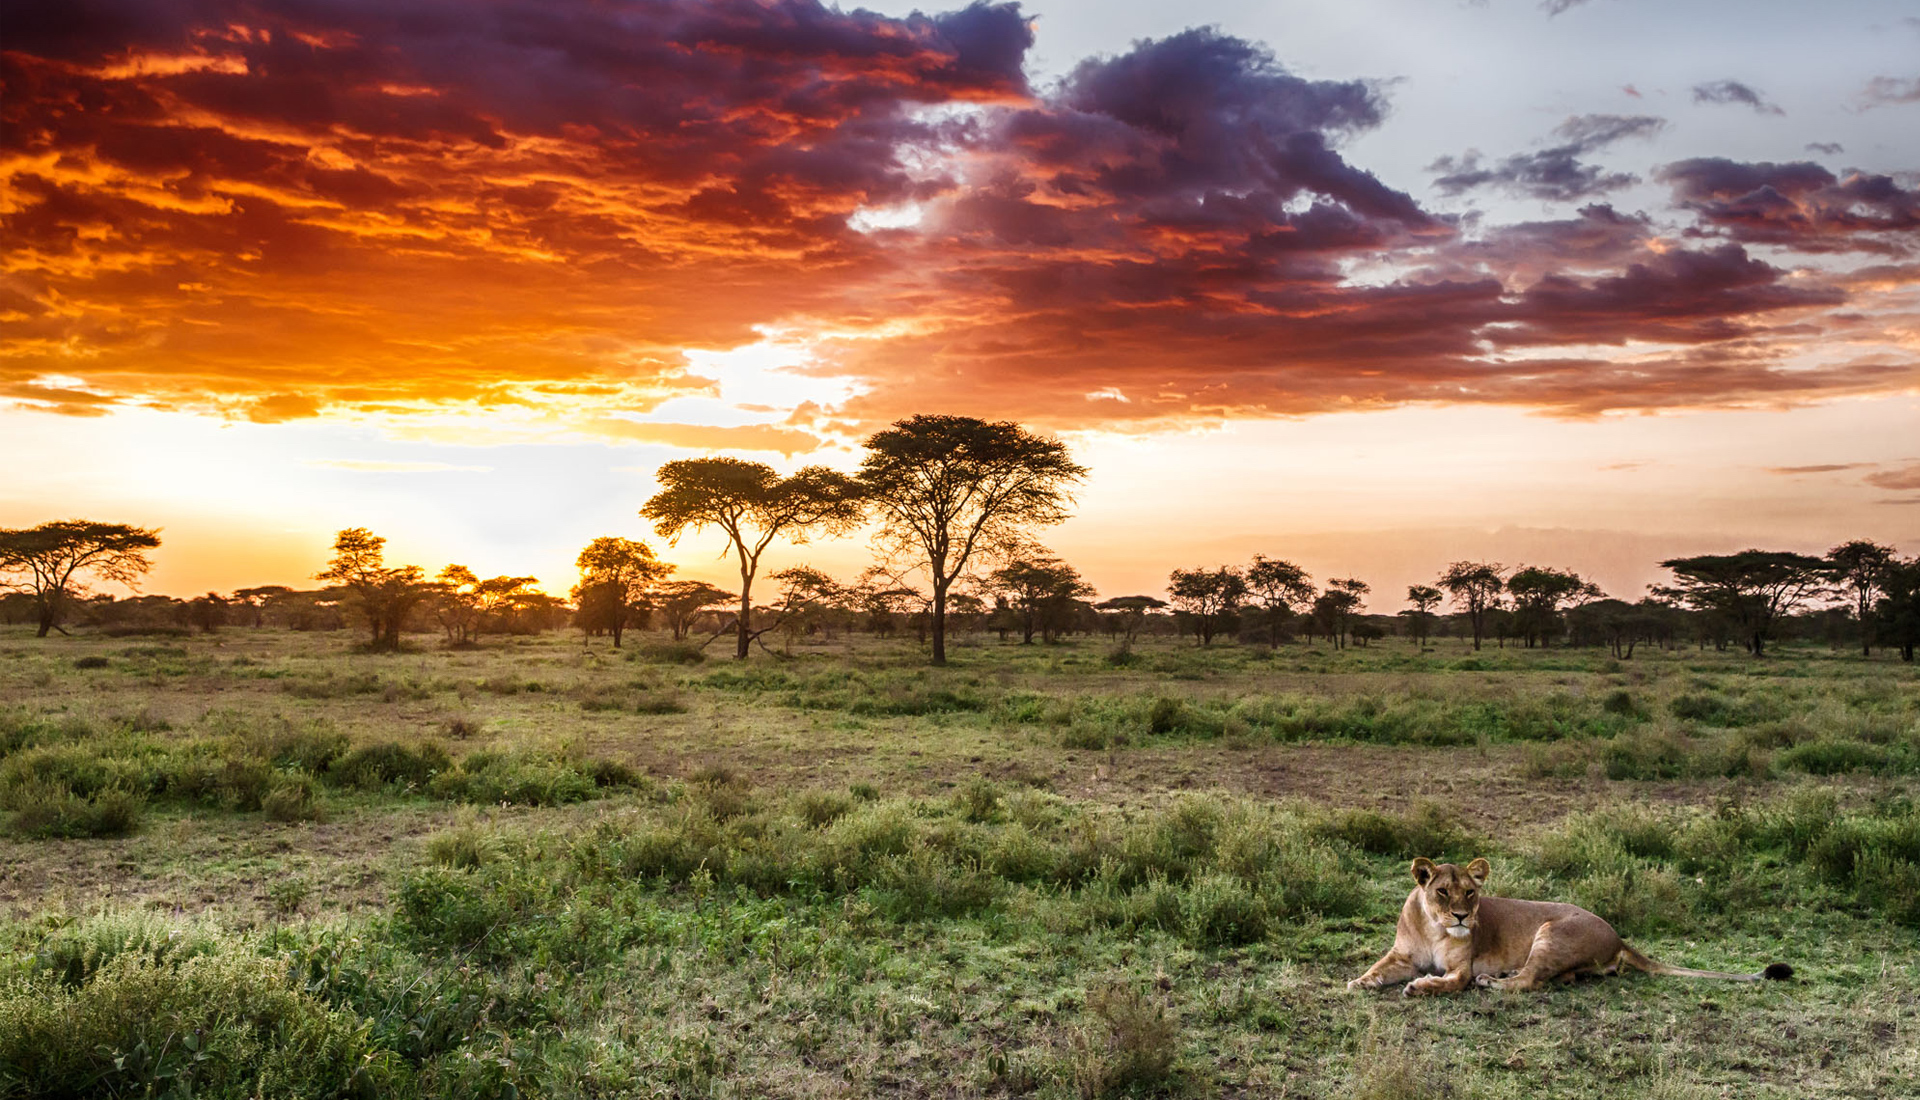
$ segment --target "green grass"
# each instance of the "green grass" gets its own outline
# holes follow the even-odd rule
[[[390,1096],[1426,1096],[1490,1097],[1894,1096],[1920,1093],[1920,780],[1920,680],[1906,667],[1791,649],[1765,662],[1689,651],[1617,661],[1578,651],[1199,649],[1149,639],[1116,664],[1105,641],[1025,648],[966,640],[939,671],[907,642],[803,645],[792,659],[702,660],[644,634],[619,653],[558,637],[382,657],[350,653],[347,638],[236,630],[155,644],[0,634],[0,862],[0,1095]],[[1343,989],[1390,943],[1411,856],[1492,859],[1494,893],[1576,901],[1608,917],[1645,952],[1679,964],[1742,971],[1785,960],[1801,980],[1750,987],[1631,976],[1522,995],[1410,1000]]]

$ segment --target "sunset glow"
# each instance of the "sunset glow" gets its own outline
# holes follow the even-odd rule
[[[579,547],[601,534],[653,539],[636,512],[661,461],[706,453],[852,469],[863,436],[916,411],[1010,418],[1063,437],[1092,473],[1074,518],[1047,537],[1104,595],[1160,591],[1169,568],[1284,554],[1315,572],[1364,575],[1389,594],[1465,556],[1562,564],[1634,599],[1664,556],[1761,544],[1814,552],[1856,536],[1920,550],[1920,24],[1901,3],[1666,5],[1651,2],[1295,5],[981,4],[935,13],[838,9],[806,0],[456,0],[290,6],[223,0],[93,0],[9,8],[0,45],[0,360],[0,527],[72,515],[164,528],[150,590],[184,595],[268,583],[308,585],[342,526],[380,531],[396,560],[536,576],[563,594]],[[870,554],[856,537],[787,555],[851,576]],[[694,577],[725,577],[717,547],[690,538],[662,553]]]

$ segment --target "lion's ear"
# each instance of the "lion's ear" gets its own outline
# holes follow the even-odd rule
[[[1489,876],[1491,870],[1489,862],[1483,858],[1474,858],[1466,868],[1466,873],[1478,883],[1483,885]]]
[[[1435,866],[1432,860],[1426,857],[1418,857],[1411,863],[1411,874],[1417,884],[1423,886],[1427,884],[1434,874]]]

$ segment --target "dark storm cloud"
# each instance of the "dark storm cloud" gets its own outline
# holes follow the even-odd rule
[[[1814,162],[1750,163],[1718,158],[1696,158],[1664,166],[1655,177],[1672,187],[1677,204],[1695,213],[1706,227],[1740,241],[1785,246],[1808,252],[1858,251],[1900,255],[1912,253],[1920,235],[1920,189],[1904,188],[1891,176],[1852,172],[1840,177]]]
[[[1692,98],[1695,103],[1730,105],[1746,105],[1761,114],[1784,115],[1786,111],[1769,101],[1759,92],[1750,86],[1735,80],[1728,79],[1696,85],[1692,88]]]
[[[1578,201],[1632,185],[1640,178],[1628,172],[1611,172],[1580,159],[1628,137],[1650,137],[1665,126],[1664,120],[1649,116],[1587,115],[1569,118],[1553,131],[1560,143],[1537,152],[1511,155],[1493,166],[1484,164],[1477,153],[1470,152],[1459,158],[1444,156],[1428,166],[1428,170],[1444,173],[1433,182],[1444,194],[1455,195],[1481,187],[1498,187],[1511,193],[1552,201]]]

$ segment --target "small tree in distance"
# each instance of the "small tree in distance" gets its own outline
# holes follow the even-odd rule
[[[1074,601],[1091,597],[1095,590],[1084,582],[1074,567],[1036,547],[992,572],[986,580],[989,591],[1004,596],[1019,619],[1023,644],[1031,644],[1036,631],[1041,633],[1045,642],[1053,641]]]
[[[44,638],[62,622],[70,602],[89,593],[82,579],[86,575],[132,588],[152,566],[145,553],[160,546],[158,530],[80,520],[46,522],[29,529],[0,529],[0,585],[32,598],[38,625],[36,637]]]
[[[1873,634],[1874,597],[1885,591],[1886,574],[1896,560],[1894,549],[1868,540],[1853,540],[1831,548],[1827,555],[1830,577],[1851,594],[1861,633],[1862,656],[1870,657]]]
[[[1513,599],[1517,627],[1527,647],[1548,644],[1557,625],[1562,607],[1572,601],[1599,599],[1603,594],[1598,587],[1572,572],[1543,567],[1521,567],[1506,579],[1506,586]]]
[[[1371,587],[1358,579],[1330,579],[1327,589],[1315,600],[1314,611],[1336,648],[1345,648],[1354,615],[1359,611]]]
[[[1112,598],[1095,605],[1095,610],[1119,615],[1125,643],[1130,646],[1149,612],[1166,608],[1169,603],[1158,598],[1144,595],[1133,595]]]
[[[1820,592],[1829,568],[1825,560],[1791,552],[1750,549],[1729,555],[1704,555],[1666,560],[1660,564],[1676,574],[1674,586],[1655,588],[1656,593],[1717,617],[1733,629],[1753,656],[1764,656],[1765,645],[1777,620]]]
[[[882,524],[876,538],[887,552],[927,571],[931,586],[932,663],[944,664],[949,591],[981,550],[1009,546],[1032,529],[1065,521],[1072,487],[1086,476],[1086,469],[1072,462],[1062,442],[1030,433],[1014,422],[990,422],[970,417],[922,414],[907,418],[868,438],[859,479]]]
[[[746,659],[753,636],[751,590],[763,554],[777,535],[802,544],[814,533],[843,534],[858,523],[862,515],[859,486],[848,476],[824,467],[810,465],[783,479],[766,464],[724,457],[669,461],[655,475],[663,488],[644,504],[639,514],[653,521],[656,532],[674,544],[685,531],[714,527],[724,533],[737,559],[741,581],[735,658]]]
[[[649,546],[643,542],[618,537],[605,536],[594,539],[575,560],[583,578],[573,590],[581,622],[591,630],[604,630],[611,634],[614,647],[620,647],[623,632],[636,615],[647,607],[652,588],[672,572],[673,566],[658,560]]]
[[[1409,608],[1399,613],[1408,619],[1409,631],[1417,647],[1425,645],[1434,617],[1434,613],[1444,595],[1437,587],[1425,585],[1408,586],[1406,596]]]
[[[1223,566],[1213,570],[1197,569],[1172,571],[1169,580],[1169,593],[1173,606],[1193,617],[1200,645],[1210,645],[1224,618],[1232,614],[1247,594],[1246,580],[1240,570]]]
[[[314,577],[338,588],[366,620],[369,630],[369,650],[397,651],[406,617],[433,589],[418,566],[387,567],[384,563],[384,539],[363,528],[351,528],[338,531],[329,567]]]
[[[1266,612],[1269,648],[1278,647],[1282,625],[1298,610],[1312,605],[1315,595],[1309,574],[1299,566],[1287,561],[1256,554],[1252,564],[1244,574],[1246,589],[1261,605]]]
[[[1451,564],[1438,580],[1437,585],[1451,593],[1456,607],[1467,614],[1471,628],[1473,649],[1479,650],[1485,637],[1488,611],[1497,605],[1505,584],[1501,571],[1503,567],[1497,563],[1457,561]]]
[[[658,584],[652,594],[653,601],[674,641],[683,641],[689,633],[693,622],[703,611],[732,600],[733,594],[708,583],[699,581],[675,581]]]

